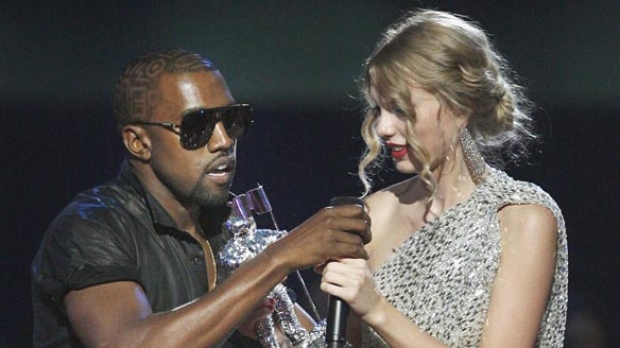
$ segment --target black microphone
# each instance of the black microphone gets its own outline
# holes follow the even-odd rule
[[[336,296],[328,295],[328,309],[326,325],[326,335],[325,340],[328,348],[340,348],[345,347],[347,334],[347,323],[349,311],[349,307],[347,303]],[[360,198],[352,196],[339,196],[331,199],[330,202],[331,206],[354,205],[359,205],[363,207],[363,203]]]

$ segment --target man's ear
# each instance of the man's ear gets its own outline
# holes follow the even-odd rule
[[[151,156],[151,142],[150,138],[143,128],[138,126],[132,125],[125,125],[122,129],[122,136],[124,144],[129,153],[134,157],[144,162],[150,161]]]

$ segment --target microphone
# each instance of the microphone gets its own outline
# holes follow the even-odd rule
[[[325,339],[327,348],[341,348],[346,346],[347,328],[347,323],[349,311],[349,307],[347,303],[336,296],[328,295],[328,309],[326,325],[326,337]],[[330,202],[331,206],[354,205],[359,205],[363,207],[363,203],[360,198],[352,196],[339,196],[331,199]]]

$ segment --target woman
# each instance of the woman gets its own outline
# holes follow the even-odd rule
[[[524,155],[527,141],[535,139],[529,128],[531,119],[521,89],[513,83],[504,61],[491,45],[485,33],[476,24],[449,13],[424,10],[409,15],[388,29],[366,62],[362,90],[369,108],[361,131],[368,148],[360,164],[359,174],[368,194],[371,187],[370,172],[375,169],[383,151],[391,156],[398,172],[417,175],[365,197],[372,223],[373,241],[367,245],[369,260],[348,259],[330,263],[323,269],[322,290],[349,303],[353,315],[349,327],[349,341],[356,346],[371,347],[562,347],[566,316],[568,264],[565,226],[560,210],[552,198],[536,185],[516,180],[487,164]]]

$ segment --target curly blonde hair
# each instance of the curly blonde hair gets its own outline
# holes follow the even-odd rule
[[[365,188],[365,195],[370,192],[372,185],[371,175],[379,169],[382,156],[382,142],[376,131],[377,108],[370,94],[370,87],[374,87],[379,95],[407,115],[408,142],[417,158],[421,160],[422,167],[419,173],[421,179],[433,193],[436,187],[436,179],[430,170],[431,160],[429,151],[412,135],[416,118],[411,99],[411,87],[413,83],[437,97],[442,106],[447,107],[455,115],[468,118],[467,127],[488,163],[500,166],[504,164],[504,157],[512,161],[527,156],[527,143],[537,138],[532,131],[531,104],[524,95],[523,88],[513,82],[514,76],[503,57],[496,51],[482,28],[465,17],[434,10],[422,10],[410,13],[386,29],[374,50],[365,62],[360,91],[367,106],[361,132],[367,146],[359,164],[358,174]]]

